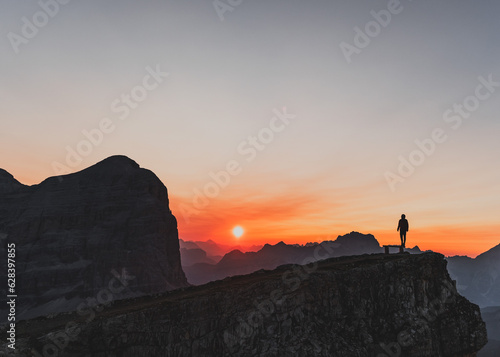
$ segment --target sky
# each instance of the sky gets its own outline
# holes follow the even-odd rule
[[[50,176],[79,171],[112,155],[126,155],[157,174],[169,191],[171,209],[178,220],[180,238],[187,240],[212,240],[226,244],[302,243],[329,240],[352,231],[374,234],[381,244],[398,244],[397,221],[403,212],[411,223],[406,244],[447,254],[476,256],[500,243],[500,148],[498,115],[500,107],[500,2],[491,0],[392,1],[310,1],[286,0],[264,1],[227,0],[205,1],[114,0],[104,1],[9,0],[0,4],[0,121],[0,165],[24,184],[37,184]],[[239,240],[230,233],[237,224],[246,230]]]

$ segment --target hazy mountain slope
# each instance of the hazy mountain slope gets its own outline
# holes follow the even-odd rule
[[[447,258],[449,272],[453,279],[457,280],[457,287],[464,296],[481,307],[494,306],[500,306],[500,245],[499,245],[478,256],[474,259],[466,257],[453,257]]]
[[[488,335],[488,344],[479,352],[478,357],[496,357],[500,356],[500,305],[495,307],[482,308],[481,311],[482,318],[486,324]]]

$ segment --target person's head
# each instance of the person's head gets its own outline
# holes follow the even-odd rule
[[[405,214],[402,214],[401,217],[403,219],[405,219],[406,215],[405,217]]]

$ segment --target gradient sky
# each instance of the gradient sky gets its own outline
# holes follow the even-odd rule
[[[467,102],[477,106],[457,128],[457,118],[444,121],[443,115],[475,93],[481,78],[500,82],[500,2],[492,0],[402,1],[398,5],[393,1],[244,1],[220,17],[211,1],[70,1],[44,16],[39,1],[3,1],[0,7],[0,102],[0,165],[25,184],[35,184],[58,173],[52,168],[55,161],[76,172],[114,154],[124,154],[156,173],[169,189],[172,209],[178,219],[181,238],[243,244],[320,241],[353,231],[373,234],[384,244],[400,242],[396,227],[400,214],[405,212],[410,222],[407,245],[439,251],[448,255],[461,254],[476,255],[500,243],[500,139],[500,87],[482,88],[479,93],[490,98]],[[111,103],[137,88],[148,73],[146,67],[170,73],[123,121]],[[407,160],[418,145],[414,141],[428,139],[438,127],[446,137],[413,171],[391,189],[385,176],[389,171],[397,175],[401,157]],[[355,45],[356,26],[363,30],[374,18],[370,11],[397,9],[385,27],[347,61],[340,44]],[[75,165],[67,163],[67,147],[75,150],[85,137],[81,131],[97,129],[104,118],[109,118],[114,128]],[[269,134],[270,120],[283,108],[296,117],[254,156],[241,153],[250,147],[249,136]],[[230,162],[241,168],[228,184],[210,197],[206,206],[195,211],[196,192],[214,185],[209,173],[223,171]],[[42,23],[47,18],[49,23],[30,34],[25,21]],[[247,230],[238,242],[230,233],[235,224]]]

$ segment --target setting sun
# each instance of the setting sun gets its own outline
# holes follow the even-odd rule
[[[234,227],[232,231],[233,235],[237,238],[239,238],[244,234],[244,230],[241,226],[237,226],[235,227]]]

